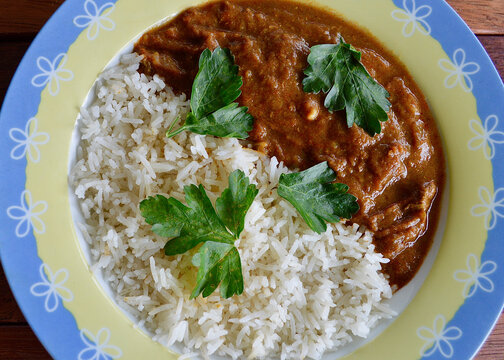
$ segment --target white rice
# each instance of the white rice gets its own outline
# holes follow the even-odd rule
[[[91,106],[81,111],[81,142],[78,149],[78,161],[69,175],[87,224],[78,224],[90,246],[94,270],[102,269],[104,277],[115,291],[117,303],[134,316],[152,335],[154,339],[167,346],[179,345],[186,358],[200,357],[207,358],[216,353],[233,359],[242,358],[319,359],[326,350],[334,350],[351,341],[354,336],[366,337],[380,319],[392,317],[393,313],[382,301],[392,296],[391,288],[380,270],[386,259],[374,251],[371,234],[355,225],[331,224],[325,233],[319,235],[310,230],[291,204],[279,197],[275,189],[280,175],[288,170],[274,158],[270,159],[241,145],[238,140],[203,136],[185,132],[172,139],[167,139],[164,134],[169,123],[188,112],[189,104],[184,95],[175,96],[158,76],[151,78],[137,72],[140,56],[132,54],[123,56],[120,64],[101,75],[96,90],[97,98]],[[220,297],[218,291],[207,298],[189,299],[197,271],[191,264],[191,253],[167,258],[163,252],[166,239],[154,235],[139,213],[138,204],[145,197],[160,193],[184,201],[183,185],[203,183],[213,204],[228,183],[228,174],[240,168],[260,190],[247,215],[244,231],[236,244],[241,256],[244,281],[244,293],[226,300]]]

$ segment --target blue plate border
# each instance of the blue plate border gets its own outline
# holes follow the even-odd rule
[[[9,129],[14,128],[24,129],[26,124],[37,112],[43,87],[34,87],[30,81],[37,73],[37,57],[42,56],[51,59],[66,51],[84,29],[76,27],[71,20],[83,13],[84,2],[80,0],[67,0],[54,14],[37,36],[23,58],[8,89],[0,114],[0,172],[2,176],[0,183],[0,256],[5,273],[15,297],[28,322],[44,346],[55,359],[80,358],[81,351],[87,347],[83,340],[72,314],[61,305],[52,312],[43,311],[44,298],[31,295],[30,286],[40,281],[39,269],[43,262],[38,256],[36,244],[32,231],[22,238],[16,236],[16,222],[7,216],[7,208],[20,203],[20,195],[25,189],[27,159],[14,160],[9,155],[16,144],[9,136]],[[497,266],[491,277],[494,287],[493,292],[477,291],[463,303],[455,315],[445,326],[446,331],[424,353],[423,359],[470,359],[476,354],[501,313],[504,302],[504,226],[504,203],[502,215],[498,210],[492,213],[497,225],[488,231],[488,237],[480,263],[494,262]],[[433,9],[428,18],[432,37],[436,39],[450,57],[458,49],[464,49],[467,58],[479,64],[481,70],[470,77],[473,82],[473,93],[477,100],[478,114],[483,121],[494,114],[501,122],[495,130],[504,132],[504,86],[497,71],[481,44],[463,21],[448,4],[443,1],[416,0],[416,9],[426,4]],[[495,195],[498,189],[504,189],[504,145],[501,145],[492,160]],[[412,3],[405,0],[393,0],[396,6],[406,10]],[[460,329],[460,337],[449,334],[450,329]],[[98,7],[110,1],[96,0]],[[451,346],[452,352],[447,351],[447,343]]]

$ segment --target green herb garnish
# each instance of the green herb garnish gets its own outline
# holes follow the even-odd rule
[[[252,184],[249,185],[249,180],[242,171],[238,170],[230,174],[229,181],[229,187],[223,191],[221,195],[216,201],[217,214],[229,230],[234,234],[236,239],[238,239],[244,227],[245,216],[258,192],[256,186]]]
[[[327,94],[324,104],[327,109],[334,111],[346,109],[347,124],[350,128],[354,123],[361,127],[371,136],[381,132],[381,123],[388,119],[387,113],[391,105],[388,100],[389,94],[384,88],[371,77],[361,62],[361,53],[341,38],[338,44],[328,44],[312,46],[308,59],[309,66],[303,71],[307,76],[303,81],[304,91],[310,93],[318,93],[322,91]]]
[[[327,226],[325,221],[332,223],[340,221],[340,217],[348,219],[358,211],[359,207],[356,197],[347,193],[348,189],[347,185],[339,183],[332,183],[337,178],[334,172],[328,165],[326,161],[301,172],[286,174],[282,174],[279,179],[278,194],[287,200],[295,207],[312,230],[318,233],[326,232]]]
[[[239,253],[235,246],[231,244],[209,241],[204,244],[194,256],[192,260],[192,264],[199,267],[197,276],[196,285],[191,294],[191,299],[196,298],[200,293],[204,298],[213,293],[220,284],[220,295],[224,298],[229,298],[235,294],[240,295],[243,291],[243,278]]]
[[[244,139],[248,137],[248,132],[252,130],[254,118],[247,111],[248,107],[239,107],[238,103],[233,102],[241,95],[242,78],[238,74],[238,67],[234,63],[234,59],[229,49],[225,49],[218,47],[212,52],[208,49],[204,50],[200,56],[198,73],[193,83],[190,104],[191,110],[184,123],[179,129],[171,131],[177,120],[171,125],[166,134],[170,138],[185,130],[204,135],[212,135],[220,137],[230,137]]]
[[[229,176],[229,186],[216,201],[217,213],[212,205],[202,185],[192,185],[184,187],[186,206],[174,198],[167,198],[161,195],[147,198],[140,203],[140,211],[146,222],[152,226],[152,231],[161,236],[171,238],[165,245],[164,250],[166,255],[173,255],[182,254],[200,244],[204,243],[193,257],[192,261],[194,265],[199,267],[195,286],[190,298],[193,299],[202,293],[204,298],[208,296],[220,285],[220,293],[222,297],[226,298],[243,293],[243,279],[239,254],[234,244],[243,230],[245,216],[258,192],[255,185],[249,184],[249,180],[241,170],[236,170]]]

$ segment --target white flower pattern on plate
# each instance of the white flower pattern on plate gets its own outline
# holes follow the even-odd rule
[[[83,28],[87,27],[87,37],[90,41],[96,39],[99,33],[100,29],[111,31],[115,29],[115,24],[109,17],[109,16],[116,6],[110,2],[106,3],[99,8],[93,0],[86,0],[84,4],[84,9],[87,15],[81,15],[77,16],[73,19],[73,23],[78,27]]]
[[[86,347],[78,353],[78,360],[108,360],[109,358],[116,359],[122,357],[122,351],[116,346],[108,344],[110,339],[110,330],[107,328],[101,328],[98,332],[95,337],[90,331],[86,329],[81,329],[80,336]]]
[[[25,190],[21,193],[20,206],[10,206],[7,210],[7,215],[14,220],[19,220],[15,230],[16,236],[19,238],[25,237],[29,232],[32,227],[36,233],[41,234],[45,233],[45,223],[38,217],[47,211],[48,205],[46,201],[39,201],[33,204],[32,196],[30,190]]]
[[[504,188],[500,188],[492,195],[487,188],[483,186],[479,188],[478,193],[479,197],[482,202],[481,204],[476,205],[471,208],[471,214],[477,217],[484,216],[485,220],[485,226],[487,230],[492,230],[496,225],[498,217],[504,217]]]
[[[72,71],[64,68],[67,60],[67,56],[64,52],[56,56],[52,62],[47,58],[40,55],[37,59],[37,66],[42,72],[32,78],[31,82],[34,87],[43,87],[47,84],[49,84],[49,92],[52,96],[56,96],[60,90],[60,81],[69,81],[73,79],[74,75]]]
[[[418,30],[421,34],[425,35],[429,35],[431,32],[431,28],[425,19],[432,13],[432,8],[427,5],[423,5],[417,8],[416,5],[415,0],[403,0],[403,9],[400,10],[398,9],[392,11],[391,16],[396,20],[405,23],[402,30],[402,34],[406,37],[410,37]],[[411,6],[408,6],[408,3],[411,3]]]
[[[72,301],[74,297],[72,292],[62,285],[68,280],[69,274],[67,269],[61,269],[53,274],[50,268],[47,264],[42,264],[39,269],[39,271],[42,282],[37,282],[31,286],[30,291],[34,296],[44,296],[45,298],[44,307],[47,312],[53,312],[58,308],[60,299],[67,302]]]
[[[449,342],[459,339],[462,335],[462,331],[457,327],[453,326],[446,328],[446,321],[443,315],[437,315],[434,320],[432,329],[424,326],[417,328],[417,336],[425,342],[420,351],[420,356],[428,357],[439,351],[444,358],[451,358],[454,352],[452,344]]]
[[[37,132],[38,128],[38,120],[33,117],[27,123],[24,130],[17,128],[10,129],[9,136],[17,145],[11,150],[10,157],[15,160],[21,160],[27,153],[29,158],[33,163],[38,163],[40,160],[40,152],[37,146],[45,144],[49,141],[49,134],[44,132]],[[30,135],[30,128],[33,127],[33,129]]]
[[[480,71],[480,66],[475,62],[466,62],[466,55],[464,49],[458,48],[453,54],[452,61],[444,59],[439,60],[439,67],[450,74],[445,79],[444,84],[446,88],[453,88],[460,84],[464,91],[469,92],[473,90],[473,84],[470,75],[473,75]]]
[[[469,126],[472,132],[477,135],[468,141],[468,148],[473,151],[483,148],[486,159],[490,160],[494,158],[496,150],[495,149],[495,144],[504,144],[504,132],[498,131],[496,130],[498,125],[498,117],[495,115],[489,115],[482,126],[481,122],[473,119],[469,121]]]
[[[480,266],[478,258],[473,254],[469,254],[466,261],[467,270],[459,270],[454,273],[454,279],[457,281],[466,283],[463,290],[463,297],[468,298],[473,296],[479,288],[488,293],[493,292],[494,288],[494,285],[492,281],[488,276],[496,271],[498,265],[493,261],[488,260],[484,262]]]

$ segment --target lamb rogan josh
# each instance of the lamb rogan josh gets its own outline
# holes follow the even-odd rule
[[[383,268],[390,277],[390,282],[400,287],[407,283],[419,268],[431,245],[439,214],[440,197],[445,181],[443,149],[436,126],[423,95],[403,65],[371,35],[327,11],[307,5],[282,0],[248,1],[216,1],[186,10],[169,22],[144,34],[135,45],[135,51],[144,56],[141,69],[144,73],[161,75],[174,90],[190,96],[192,83],[197,73],[199,57],[204,49],[227,48],[231,50],[243,79],[242,94],[238,100],[240,105],[247,106],[255,121],[249,139],[257,150],[276,157],[292,169],[306,169],[325,160],[336,173],[339,181],[349,186],[349,192],[358,198],[360,210],[350,221],[367,226],[374,234],[376,249],[392,261]],[[324,106],[324,94],[304,93],[302,83],[310,49],[313,45],[337,43],[340,36],[362,53],[362,62],[371,76],[389,92],[391,105],[387,121],[382,123],[382,133],[371,136],[358,126],[347,127],[345,111],[330,113]]]

